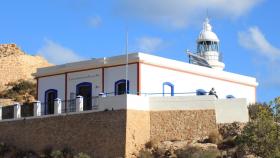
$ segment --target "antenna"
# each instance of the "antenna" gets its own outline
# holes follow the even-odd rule
[[[125,49],[126,53],[126,62],[125,77],[125,85],[126,83],[125,88],[125,94],[128,94],[127,90],[128,86],[128,30],[126,27],[126,46],[125,47],[126,51]]]
[[[209,9],[207,7],[206,14],[206,18],[209,19],[210,18],[209,15]]]

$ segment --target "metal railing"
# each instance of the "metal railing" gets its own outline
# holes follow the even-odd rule
[[[100,106],[100,99],[105,97],[114,96],[116,95],[114,91],[109,93],[103,93],[98,96],[93,96],[89,98],[84,98],[83,97],[82,102],[78,99],[64,100],[57,99],[53,102],[45,103],[36,102],[32,104],[28,104],[20,105],[20,117],[44,116],[46,115],[63,114],[72,113],[82,111],[95,110],[99,110]],[[208,95],[208,92],[204,92],[203,94],[200,92],[193,92],[171,93],[146,93],[132,92],[127,93],[130,94],[145,96],[187,96],[204,95]],[[9,106],[1,107],[2,111],[2,119],[12,119],[16,117],[15,113],[16,109],[17,108],[14,107],[18,105],[11,105],[13,106]]]
[[[17,105],[9,105],[11,106],[6,106],[2,107],[2,119],[12,119],[14,118],[15,110],[15,106]],[[21,108],[20,113],[21,117],[30,117],[34,116],[33,109],[33,104],[24,104],[20,106],[22,107]]]
[[[14,106],[6,106],[2,108],[2,119],[13,119],[14,117]]]

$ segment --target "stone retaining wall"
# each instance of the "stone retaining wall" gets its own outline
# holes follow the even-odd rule
[[[92,113],[85,113],[79,114],[49,117],[23,120],[0,122],[0,141],[3,142],[14,145],[20,149],[26,150],[30,149],[37,152],[42,152],[45,148],[50,147],[61,150],[65,147],[69,147],[78,152],[82,152],[90,154],[93,157],[101,158],[123,156],[125,153],[125,144],[126,138],[125,134],[126,118],[126,111],[122,110],[123,111],[112,111]]]
[[[0,142],[12,144],[23,150],[31,150],[39,152],[50,146],[56,149],[62,149],[65,147],[69,147],[73,149],[77,152],[85,152],[96,158],[133,157],[149,140],[171,140],[194,139],[207,136],[213,130],[217,130],[215,119],[215,110],[163,111],[155,111],[125,110],[114,110],[116,111],[92,112],[87,112],[68,115],[64,115],[9,121],[0,122]]]
[[[126,157],[130,157],[138,153],[139,150],[144,147],[144,146],[150,139],[150,113],[149,111],[129,110],[127,112],[127,120],[126,139]]]
[[[151,111],[150,117],[151,121],[150,120],[151,136],[151,140],[161,140],[159,141],[168,140],[188,140],[199,139],[203,137],[208,136],[211,131],[217,130],[216,119],[215,114],[215,110],[185,110],[183,111]]]

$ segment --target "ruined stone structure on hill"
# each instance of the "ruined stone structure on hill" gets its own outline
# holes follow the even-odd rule
[[[24,52],[15,44],[0,44],[0,90],[4,89],[6,84],[10,82],[14,82],[19,80],[20,79],[33,79],[32,73],[35,73],[37,68],[49,66],[52,65],[46,60],[40,56],[35,56],[29,55]]]

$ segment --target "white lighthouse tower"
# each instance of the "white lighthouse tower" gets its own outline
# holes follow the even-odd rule
[[[222,70],[224,69],[225,65],[222,61],[221,55],[219,51],[219,40],[217,36],[213,31],[212,33],[212,27],[209,23],[209,19],[207,18],[206,18],[203,24],[203,30],[201,31],[197,40],[197,55],[198,55],[205,59],[212,68]]]

